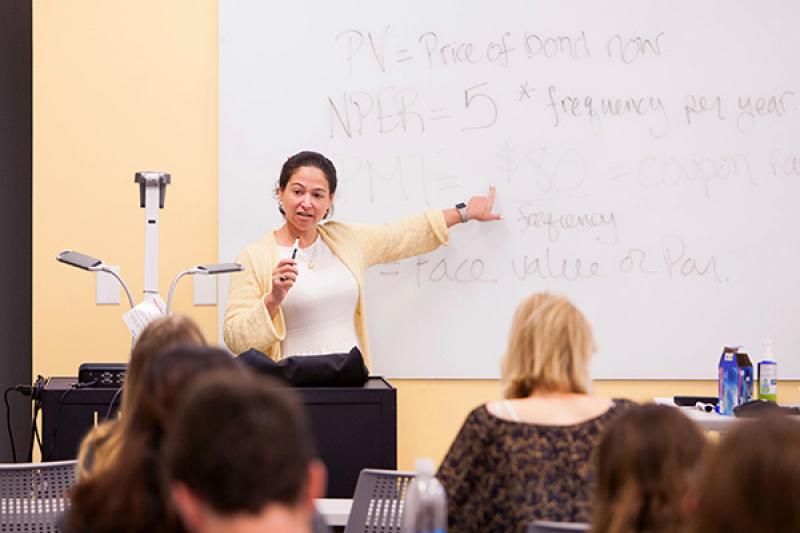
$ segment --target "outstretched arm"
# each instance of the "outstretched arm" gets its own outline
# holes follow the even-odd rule
[[[501,215],[493,212],[496,190],[494,186],[490,186],[487,196],[474,196],[470,198],[465,207],[466,217],[464,221],[477,220],[483,222],[503,219]],[[443,210],[444,217],[448,228],[462,222],[462,215],[456,207]]]

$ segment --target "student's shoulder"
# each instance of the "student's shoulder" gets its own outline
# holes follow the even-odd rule
[[[464,419],[462,425],[462,429],[473,429],[485,427],[491,423],[492,419],[496,418],[488,409],[488,403],[477,406],[470,410]]]

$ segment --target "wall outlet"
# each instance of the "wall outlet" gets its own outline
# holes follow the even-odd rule
[[[192,276],[193,286],[193,302],[195,306],[216,305],[217,301],[217,280],[218,276],[212,275],[205,275],[200,274]]]
[[[112,275],[98,270],[96,273],[96,305],[120,305],[120,297],[121,285]],[[106,267],[114,271],[115,273],[120,274],[120,266],[108,266]]]

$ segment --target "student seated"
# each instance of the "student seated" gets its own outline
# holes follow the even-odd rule
[[[315,458],[311,437],[298,402],[290,390],[277,388],[269,378],[254,376],[243,379],[221,374],[207,376],[195,384],[183,400],[164,448],[165,467],[168,490],[187,530],[193,533],[244,533],[253,532],[292,533],[311,532],[315,514],[314,499],[323,495],[326,475],[324,465]]]
[[[169,532],[182,530],[161,489],[161,463],[160,452],[165,433],[171,425],[177,401],[185,393],[188,386],[201,375],[212,370],[229,372],[246,377],[249,371],[237,364],[228,353],[214,348],[191,346],[178,346],[172,349],[153,354],[142,370],[140,389],[124,418],[127,429],[120,445],[118,459],[106,468],[79,481],[71,491],[72,508],[66,516],[65,530],[72,533],[87,532]]]
[[[119,411],[121,417],[106,421],[96,426],[84,437],[79,448],[77,472],[79,480],[109,468],[117,461],[122,443],[130,430],[129,424],[132,418],[124,415],[129,412],[136,403],[141,389],[140,384],[143,369],[155,353],[179,345],[189,345],[206,346],[206,341],[200,329],[191,318],[180,315],[170,315],[153,321],[141,332],[134,345],[126,372],[123,393]]]
[[[474,409],[466,419],[437,474],[448,495],[449,532],[502,532],[523,531],[531,521],[589,522],[594,483],[593,452],[609,422],[634,404],[625,400],[612,400],[590,395],[589,362],[595,347],[591,327],[582,313],[565,298],[540,292],[528,298],[519,305],[513,318],[508,348],[501,368],[506,400],[493,402]]]
[[[597,494],[592,531],[596,533],[678,533],[686,531],[689,506],[687,499],[692,482],[696,481],[696,472],[706,445],[706,438],[696,424],[673,406],[646,405],[631,409],[612,422],[601,441],[597,456]]]
[[[773,415],[764,418],[738,422],[730,432],[723,435],[717,448],[708,455],[702,466],[697,494],[697,505],[692,531],[699,533],[719,532],[732,533],[800,532],[800,423],[793,417]]]

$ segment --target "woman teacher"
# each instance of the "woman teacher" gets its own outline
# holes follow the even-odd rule
[[[290,355],[315,355],[346,352],[358,345],[370,367],[364,296],[364,272],[367,267],[427,253],[446,243],[450,226],[470,220],[488,221],[501,219],[500,215],[492,212],[496,190],[491,186],[487,196],[475,196],[453,208],[429,212],[390,224],[376,225],[350,224],[328,220],[333,212],[337,183],[336,170],[331,161],[319,153],[304,151],[289,158],[282,168],[276,193],[285,223],[260,241],[247,246],[236,260],[244,266],[244,271],[232,275],[223,326],[225,344],[236,354],[254,348],[277,360]]]

